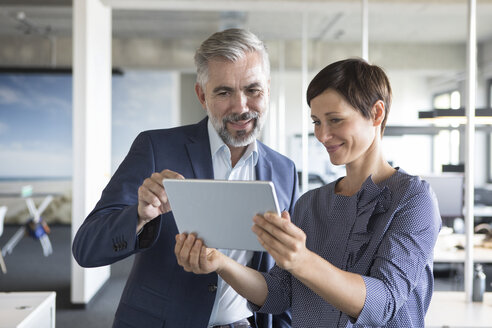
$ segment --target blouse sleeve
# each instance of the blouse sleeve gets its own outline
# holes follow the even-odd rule
[[[285,311],[291,307],[291,297],[292,293],[291,286],[291,275],[288,271],[284,270],[276,265],[275,264],[268,273],[261,272],[263,275],[266,281],[268,289],[268,294],[264,304],[261,307],[249,302],[248,305],[251,310],[255,312],[278,314]]]
[[[415,288],[422,288],[427,289],[424,294],[432,295],[433,284],[427,284],[423,287],[420,280],[426,278],[422,275],[432,275],[433,250],[441,225],[441,220],[436,199],[428,184],[420,182],[424,188],[419,188],[418,192],[405,200],[401,199],[401,205],[397,210],[376,254],[368,276],[363,276],[367,291],[364,306],[355,323],[370,326],[383,326],[389,321],[393,319],[398,311],[405,303]],[[424,314],[426,309],[409,309]]]

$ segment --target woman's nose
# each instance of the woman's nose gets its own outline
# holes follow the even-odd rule
[[[318,140],[319,141],[324,144],[332,138],[332,135],[330,130],[329,127],[321,125],[315,128],[315,135]]]

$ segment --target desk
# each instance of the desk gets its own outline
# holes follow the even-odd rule
[[[465,260],[465,250],[456,248],[456,245],[465,245],[466,236],[461,234],[439,234],[434,251],[434,262],[437,263],[441,262],[444,263],[463,263]],[[481,263],[492,263],[492,248],[479,247],[486,235],[480,234],[474,234],[474,248],[473,252],[474,262]]]
[[[474,216],[477,217],[492,217],[492,206],[476,205],[474,207]]]
[[[425,320],[426,327],[431,328],[444,327],[449,328],[458,327],[462,328],[469,327],[471,328],[492,327],[492,293],[484,293],[484,302],[476,303],[473,302],[469,303],[465,301],[465,292],[434,292]]]
[[[55,328],[56,292],[2,292],[0,295],[0,328]]]

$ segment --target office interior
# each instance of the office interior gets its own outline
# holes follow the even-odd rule
[[[80,85],[73,79],[80,43],[74,41],[76,30],[98,31],[108,40],[103,47],[96,43],[96,51],[110,59],[87,70],[110,82],[101,89],[106,93],[87,110],[107,124],[104,128],[107,138],[99,142],[107,153],[107,171],[95,174],[95,197],[121,162],[139,131],[194,123],[206,116],[194,93],[195,78],[193,56],[198,45],[212,33],[230,27],[248,28],[264,40],[270,53],[271,79],[269,116],[261,137],[263,142],[294,160],[299,171],[302,192],[318,187],[344,175],[344,168],[332,165],[325,150],[314,137],[304,93],[311,78],[328,63],[349,57],[363,57],[385,69],[393,88],[393,101],[383,142],[386,158],[394,166],[428,180],[436,193],[443,219],[443,227],[435,256],[436,292],[460,293],[457,297],[465,303],[465,246],[467,225],[465,211],[466,165],[472,166],[474,249],[475,263],[482,263],[486,277],[486,292],[492,292],[492,26],[492,0],[462,1],[454,0],[408,1],[404,0],[302,1],[291,0],[254,1],[86,0],[83,5],[79,0],[2,0],[0,4],[0,183],[0,232],[0,245],[2,249],[35,213],[26,200],[32,198],[35,208],[50,227],[51,252],[36,238],[25,236],[4,257],[7,273],[0,273],[0,292],[35,291],[56,291],[56,323],[57,327],[76,326],[109,327],[132,261],[128,259],[100,271],[77,271],[71,259],[70,246],[74,220],[84,219],[73,207],[76,201],[73,179],[79,170],[75,130],[81,123],[75,111],[79,95],[74,89]],[[476,82],[474,91],[475,125],[471,144],[464,109],[469,105],[468,58],[470,2],[476,6]],[[492,297],[488,296],[474,315],[490,318],[481,327],[492,327]],[[450,324],[438,315],[429,327]],[[439,110],[453,110],[454,117],[433,115]],[[99,133],[98,126],[88,123],[86,134]],[[79,280],[85,280],[81,297],[76,296]],[[97,105],[111,108],[99,117]],[[91,15],[100,11],[110,19],[100,19]],[[473,161],[466,158],[471,145],[473,149]],[[90,210],[91,202],[82,204],[84,212]],[[104,278],[91,285],[95,275]],[[431,310],[439,313],[439,303]]]

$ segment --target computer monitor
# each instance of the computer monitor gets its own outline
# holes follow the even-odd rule
[[[441,217],[446,218],[450,218],[463,217],[464,197],[464,174],[458,174],[444,173],[446,174],[436,175],[422,176],[422,179],[428,182],[435,193],[437,197]]]

